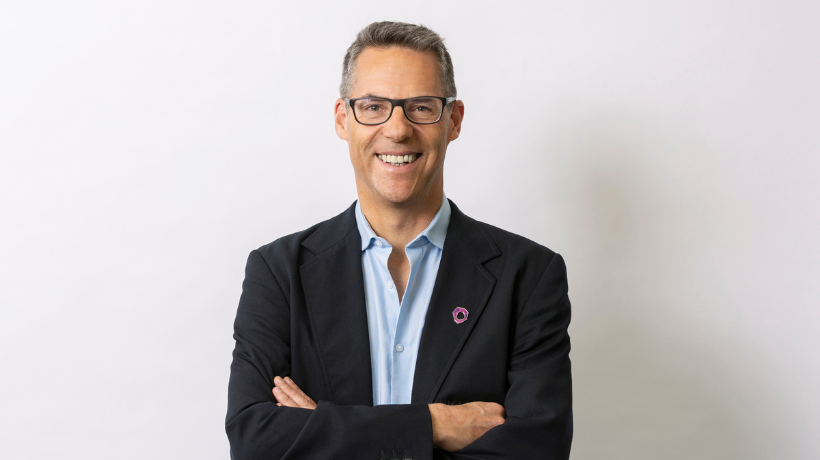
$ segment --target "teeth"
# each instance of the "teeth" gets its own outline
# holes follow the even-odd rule
[[[382,161],[392,165],[401,165],[411,163],[416,160],[420,156],[417,154],[408,154],[403,156],[389,155],[377,155]]]

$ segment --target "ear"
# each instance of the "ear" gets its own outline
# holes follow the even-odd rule
[[[340,98],[336,100],[334,108],[335,129],[338,137],[341,139],[346,140],[348,139],[347,124],[347,103],[342,99]]]
[[[448,134],[448,142],[452,141],[458,138],[460,133],[464,114],[464,103],[460,100],[455,100],[450,111],[450,131]]]

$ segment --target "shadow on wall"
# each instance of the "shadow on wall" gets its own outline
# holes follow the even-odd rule
[[[646,131],[646,120],[630,124],[624,117],[610,116],[565,129],[552,156],[560,165],[556,189],[548,192],[561,198],[563,223],[569,228],[565,251],[570,272],[570,297],[573,303],[572,354],[574,389],[575,436],[572,453],[573,460],[761,459],[770,457],[736,405],[744,400],[743,383],[714,370],[721,369],[720,338],[708,336],[708,328],[690,327],[699,320],[689,314],[709,299],[710,291],[699,268],[699,248],[708,236],[707,191],[703,185],[709,179],[697,165],[697,156],[706,154],[690,141],[682,143],[669,134]]]
[[[709,381],[691,373],[692,369],[682,360],[668,352],[657,340],[623,318],[604,317],[597,328],[575,335],[572,354],[574,387],[575,437],[571,459],[649,460],[672,459],[724,460],[729,459],[763,459],[768,457],[751,447],[757,442],[748,438],[735,412],[724,403],[720,394],[709,385]]]

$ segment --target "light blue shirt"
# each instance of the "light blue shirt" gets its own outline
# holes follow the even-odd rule
[[[442,251],[451,215],[450,205],[445,195],[439,210],[427,228],[404,247],[412,271],[401,303],[388,268],[388,259],[393,247],[385,240],[375,234],[362,212],[358,201],[355,210],[358,228],[362,242],[362,263],[370,347],[374,405],[389,404],[410,404],[415,368],[421,335],[441,258]]]

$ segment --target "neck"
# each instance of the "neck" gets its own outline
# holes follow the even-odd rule
[[[380,237],[385,239],[394,248],[403,248],[428,226],[439,210],[443,199],[443,189],[433,191],[427,196],[415,203],[395,203],[385,200],[381,197],[374,199],[359,192],[359,200],[362,211],[374,232]]]

